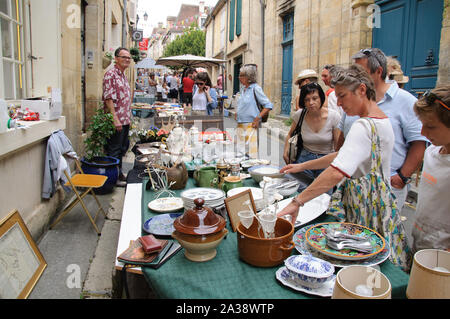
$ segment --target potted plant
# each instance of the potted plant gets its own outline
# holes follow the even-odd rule
[[[115,132],[115,128],[112,114],[104,111],[102,107],[99,107],[96,111],[95,115],[92,117],[91,122],[87,129],[88,136],[84,142],[85,146],[85,155],[81,162],[84,173],[89,174],[103,175],[108,177],[108,178],[103,187],[96,189],[96,193],[105,194],[112,191],[117,181],[119,173],[119,169],[118,166],[120,162],[116,157],[106,156],[104,148],[108,140]]]
[[[111,52],[107,51],[108,52],[105,52],[102,58],[102,63],[103,69],[105,69],[110,65],[112,60],[113,60],[113,54]]]
[[[138,48],[134,47],[130,49],[130,54],[132,57],[135,63],[137,63],[141,60],[140,51]]]

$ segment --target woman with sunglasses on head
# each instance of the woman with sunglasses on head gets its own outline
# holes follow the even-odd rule
[[[338,185],[338,192],[333,193],[332,200],[327,213],[342,221],[359,224],[373,229],[386,238],[386,247],[390,246],[392,262],[407,271],[411,263],[411,258],[404,227],[400,219],[393,194],[390,185],[390,164],[394,143],[394,135],[391,123],[386,115],[378,106],[376,102],[376,93],[373,81],[368,73],[360,65],[353,65],[348,69],[341,70],[332,81],[335,88],[338,104],[348,115],[361,117],[352,126],[340,150],[317,159],[303,163],[286,165],[280,172],[289,173],[295,173],[310,169],[326,169],[302,192],[291,201],[277,216],[291,215],[293,224],[297,219],[299,211],[304,204]]]
[[[432,144],[425,151],[423,167],[419,185],[416,212],[416,219],[412,231],[413,243],[412,247],[413,253],[423,249],[441,249],[450,251],[450,197],[448,196],[450,187],[450,85],[437,86],[434,90],[425,93],[414,105],[414,110],[422,123],[422,133]]]
[[[293,115],[294,122],[286,138],[283,157],[286,163],[290,164],[289,151],[289,138],[295,134],[299,134],[303,143],[302,149],[296,156],[297,158],[294,163],[301,163],[316,159],[324,156],[335,151],[335,147],[338,141],[339,133],[338,126],[340,119],[340,115],[334,110],[324,107],[326,98],[322,88],[318,83],[312,82],[301,87],[301,91],[299,99],[300,110]],[[317,170],[307,170],[303,172],[314,180],[324,169]],[[305,188],[306,184],[300,186],[299,192]],[[303,118],[302,122],[299,121]]]
[[[213,109],[217,108],[217,92],[212,86],[211,80],[206,72],[201,72],[196,75],[194,89],[193,88],[192,107],[192,114],[203,115],[213,115]]]

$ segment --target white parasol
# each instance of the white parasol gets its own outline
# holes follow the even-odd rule
[[[227,61],[218,59],[192,55],[187,54],[183,55],[159,58],[156,62],[157,65],[173,66],[180,67],[207,67],[218,66]]]

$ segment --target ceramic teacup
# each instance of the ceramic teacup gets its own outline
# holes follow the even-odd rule
[[[224,182],[222,186],[222,190],[226,192],[226,193],[230,190],[234,188],[241,187],[243,187],[243,184],[241,178],[238,176],[228,176],[224,178]]]

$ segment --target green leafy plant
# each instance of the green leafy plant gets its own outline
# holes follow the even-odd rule
[[[130,49],[130,54],[132,57],[135,63],[139,62],[141,60],[141,56],[140,51],[138,48],[134,47]]]
[[[96,111],[95,115],[92,117],[91,122],[87,129],[88,136],[84,142],[85,146],[85,157],[89,162],[95,157],[101,156],[105,156],[104,147],[109,139],[115,132],[115,128],[112,114],[104,111],[103,107],[99,107]]]

